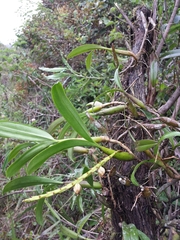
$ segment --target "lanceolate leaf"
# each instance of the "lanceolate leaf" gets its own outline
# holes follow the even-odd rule
[[[112,52],[112,48],[103,47],[103,46],[95,44],[84,44],[86,45],[82,45],[74,49],[69,53],[68,58],[72,58],[81,54],[95,50],[99,49],[100,50],[104,50]],[[124,55],[127,56],[133,56],[137,61],[137,59],[133,52],[125,50],[119,49],[114,49],[114,51],[118,54]]]
[[[91,67],[92,59],[92,51],[91,51],[86,58],[85,62],[86,64],[86,69],[89,71]]]
[[[121,81],[120,80],[119,71],[118,73],[118,68],[117,68],[114,75],[114,80],[116,84],[122,92],[123,90],[124,92]]]
[[[35,212],[36,218],[37,223],[42,226],[43,224],[43,210],[44,200],[46,199],[40,199],[37,204],[35,208]]]
[[[51,134],[55,132],[53,131],[57,130],[55,129],[58,128],[61,123],[65,121],[64,117],[61,117],[57,119],[51,123],[47,131],[50,135]]]
[[[30,141],[35,142],[51,140],[52,141],[54,140],[52,136],[48,133],[40,129],[30,126],[13,122],[4,121],[0,121],[0,137],[8,138],[12,138],[26,141]]]
[[[86,45],[82,45],[78,47],[77,47],[71,51],[67,57],[70,58],[72,58],[78,55],[94,50],[99,49],[107,50],[108,48],[95,44],[84,44]]]
[[[180,49],[176,49],[174,50],[173,50],[166,52],[163,54],[162,53],[161,59],[164,60],[165,59],[179,57],[180,55]]]
[[[170,132],[165,134],[159,139],[159,143],[168,138],[171,139],[169,138],[175,137],[179,137],[180,136],[180,132],[174,131],[175,132]]]
[[[92,142],[89,142],[83,139],[62,139],[64,140],[59,140],[61,141],[55,144],[50,146],[44,150],[40,152],[38,153],[40,154],[35,155],[30,162],[27,168],[27,173],[30,174],[39,168],[47,159],[55,154],[59,153],[59,152],[67,149],[72,147],[79,146],[97,146],[97,144]]]
[[[46,72],[54,72],[52,73],[56,72],[57,73],[62,72],[68,69],[65,67],[58,67],[52,68],[40,67],[39,69]]]
[[[81,231],[84,226],[89,219],[91,217],[92,213],[90,213],[86,215],[81,219],[77,222],[78,232],[79,235]]]
[[[67,97],[61,84],[59,82],[52,87],[52,96],[54,103],[56,107],[62,115],[71,126],[77,133],[88,141],[93,142],[84,123],[80,117],[77,111],[74,107],[70,101]]]
[[[155,87],[158,76],[158,62],[156,61],[152,61],[150,68],[150,80],[153,87]]]
[[[132,184],[134,184],[136,186],[140,186],[140,185],[137,181],[135,177],[136,172],[141,165],[148,162],[152,162],[153,164],[154,160],[145,160],[137,164],[136,165],[131,175],[131,180]]]
[[[8,162],[11,161],[15,156],[16,158],[16,156],[21,150],[33,145],[33,143],[31,143],[27,142],[27,143],[20,144],[18,145],[9,153],[8,158]]]
[[[14,190],[31,186],[47,184],[62,184],[62,182],[61,182],[47,178],[35,176],[25,176],[23,177],[17,178],[13,180],[6,184],[3,190],[3,194],[4,193]]]
[[[15,161],[9,166],[6,172],[6,176],[9,177],[11,177],[17,173],[20,169],[21,168],[36,155],[40,152],[45,148],[46,148],[51,144],[48,142],[44,142],[46,143],[40,143],[35,145],[29,149],[24,153]]]
[[[62,225],[60,225],[60,232],[64,234],[63,235],[68,237],[68,239],[72,239],[77,240],[75,239],[79,240],[77,239],[81,240],[79,239],[89,240],[93,240],[82,236],[78,234],[74,231],[73,231],[66,227]]]
[[[157,145],[157,142],[153,140],[149,139],[143,139],[145,140],[140,140],[136,142],[136,150],[139,151],[144,151],[149,149]]]

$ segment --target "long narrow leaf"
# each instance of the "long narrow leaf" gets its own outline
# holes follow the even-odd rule
[[[86,65],[86,69],[89,71],[91,67],[92,59],[92,51],[91,51],[86,58],[85,63]]]
[[[21,168],[36,155],[40,152],[45,148],[46,148],[51,144],[48,142],[44,142],[46,143],[41,143],[37,144],[31,148],[29,149],[23,154],[14,162],[9,166],[6,172],[6,176],[9,177],[11,177],[17,173],[20,169]]]
[[[3,194],[4,193],[14,190],[31,186],[47,184],[61,184],[63,183],[52,179],[42,177],[34,176],[25,176],[23,177],[17,178],[13,180],[6,184],[3,190]]]
[[[61,84],[59,82],[52,87],[52,96],[54,103],[56,107],[62,115],[66,120],[78,134],[84,138],[88,141],[93,142],[84,123],[80,117],[77,111],[74,107],[70,101],[67,97]]]
[[[91,217],[92,213],[90,213],[86,215],[81,219],[77,222],[78,232],[79,235],[83,227],[89,219]]]
[[[20,144],[17,146],[9,153],[8,158],[8,162],[11,161],[15,156],[16,158],[16,156],[21,150],[33,145],[33,143],[25,142],[27,143]]]
[[[149,162],[153,163],[155,161],[153,160],[145,160],[143,161],[139,162],[141,163],[136,164],[136,166],[135,166],[133,171],[131,175],[131,180],[132,184],[134,184],[136,186],[140,186],[140,185],[137,181],[135,177],[135,175],[138,169],[141,165]]]
[[[67,149],[72,147],[79,146],[97,146],[97,144],[92,142],[87,141],[84,139],[64,139],[57,143],[51,146],[50,146],[43,151],[42,151],[33,158],[30,162],[27,168],[27,173],[30,174],[39,168],[47,159],[55,154],[59,153],[59,152]]]
[[[37,204],[35,208],[35,212],[36,218],[37,223],[42,226],[43,224],[43,219],[44,221],[43,216],[43,210],[44,200],[46,199],[40,199]]]
[[[78,55],[94,50],[99,49],[107,50],[109,48],[104,47],[100,45],[94,44],[84,44],[86,45],[82,45],[77,47],[71,51],[67,57],[70,58],[72,58]]]
[[[55,133],[53,132],[57,129],[55,128],[58,128],[60,124],[64,122],[66,120],[62,117],[61,117],[57,119],[51,123],[47,131],[49,134]]]
[[[7,138],[11,138],[28,141],[34,141],[32,142],[41,141],[54,140],[52,136],[48,133],[40,129],[30,126],[13,122],[0,121],[0,137]]]
[[[46,72],[53,72],[53,73],[55,72],[60,73],[58,72],[62,72],[68,69],[65,67],[58,67],[52,68],[40,67],[39,69]]]
[[[179,57],[180,55],[180,49],[176,49],[174,50],[168,51],[161,55],[161,59],[164,60],[165,59]]]
[[[173,132],[166,133],[159,139],[159,143],[168,138],[171,139],[169,138],[180,136],[180,132],[175,131]]]
[[[99,49],[100,50],[104,50],[112,52],[112,48],[103,47],[103,46],[95,44],[84,44],[86,45],[82,45],[78,47],[77,47],[71,51],[67,57],[70,58],[72,58],[81,54],[95,50]],[[124,55],[127,56],[131,56],[135,58],[136,61],[137,59],[133,52],[121,49],[114,49],[114,51],[118,54]]]
[[[136,150],[139,151],[144,151],[149,149],[157,145],[157,142],[153,140],[149,139],[145,139],[137,141],[136,142]]]
[[[114,74],[114,80],[116,84],[122,92],[123,90],[124,92],[122,85],[119,74],[119,70],[118,72],[119,69],[117,68]]]

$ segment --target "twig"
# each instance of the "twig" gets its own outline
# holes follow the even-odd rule
[[[161,39],[156,51],[156,55],[159,56],[161,51],[163,47],[163,45],[165,41],[165,39],[166,39],[169,32],[171,26],[175,17],[177,11],[180,3],[180,0],[176,0],[173,11],[170,18],[164,33]]]
[[[152,18],[155,23],[156,23],[157,13],[157,8],[158,0],[154,0],[153,3],[153,14]]]
[[[174,119],[176,119],[178,113],[180,108],[180,97],[179,97],[176,103],[176,105],[172,115],[173,120]]]
[[[170,181],[159,188],[156,194],[157,196],[161,194],[161,192],[162,192],[167,188],[172,185],[173,185],[180,180],[177,179],[174,179]]]
[[[158,109],[158,113],[161,115],[165,113],[169,108],[170,110],[170,108],[174,103],[180,96],[180,87],[178,87],[167,102],[162,106]]]
[[[119,7],[117,3],[114,3],[116,7],[122,15],[128,24],[129,24],[133,31],[135,31],[135,28],[133,24],[129,19],[123,10]]]

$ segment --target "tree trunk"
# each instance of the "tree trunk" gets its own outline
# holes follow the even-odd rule
[[[114,159],[111,160],[106,167],[108,169],[116,168],[116,174],[109,174],[104,180],[104,188],[110,190],[109,204],[111,208],[112,218],[112,223],[116,232],[114,240],[122,239],[122,222],[131,223],[135,224],[136,227],[147,235],[151,240],[156,239],[156,234],[157,230],[156,223],[156,217],[154,214],[156,207],[156,201],[151,193],[152,189],[148,188],[144,190],[140,187],[135,186],[131,184],[124,184],[122,178],[125,177],[130,178],[133,168],[138,162],[140,160],[145,160],[149,158],[143,153],[135,152],[135,144],[133,139],[138,140],[147,138],[147,134],[141,126],[136,123],[147,120],[145,116],[138,110],[138,116],[134,117],[130,109],[123,113],[110,119],[111,123],[109,127],[111,130],[110,136],[124,144],[136,155],[138,159],[133,161],[121,162]],[[136,9],[133,23],[132,36],[132,50],[138,57],[137,63],[132,59],[129,60],[120,77],[124,88],[128,93],[146,103],[147,99],[147,93],[149,65],[153,55],[152,44],[155,33],[153,27],[149,22],[149,17],[151,17],[151,11],[143,6]],[[152,182],[151,181],[149,172],[150,166],[143,164],[136,173],[136,178],[140,185],[147,186],[151,186]],[[122,101],[123,94],[116,93],[115,99]],[[145,31],[146,25],[143,19],[144,15],[148,25],[147,36]]]

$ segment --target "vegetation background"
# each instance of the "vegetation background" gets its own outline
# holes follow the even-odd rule
[[[54,121],[60,117],[58,110],[52,99],[52,88],[57,82],[61,82],[67,96],[80,114],[92,106],[94,101],[106,110],[107,106],[116,107],[117,102],[129,106],[122,113],[108,112],[108,114],[90,115],[84,120],[92,137],[105,136],[124,143],[127,139],[121,139],[126,132],[134,139],[134,143],[126,142],[126,152],[132,151],[140,159],[139,152],[145,154],[141,160],[154,160],[153,164],[144,161],[146,170],[142,175],[142,179],[138,176],[141,162],[135,162],[130,168],[130,173],[121,175],[124,166],[112,160],[105,166],[106,172],[99,176],[97,171],[83,182],[81,191],[69,190],[45,200],[38,208],[36,202],[28,203],[21,202],[26,198],[57,189],[57,184],[38,184],[33,187],[18,189],[3,195],[1,190],[0,222],[1,226],[0,235],[1,239],[110,239],[130,239],[131,235],[136,239],[180,239],[180,197],[179,172],[180,168],[179,135],[179,110],[180,104],[179,69],[179,32],[180,26],[179,1],[166,0],[149,2],[137,0],[125,1],[117,1],[119,8],[115,6],[114,1],[98,0],[75,1],[65,0],[43,0],[39,7],[39,12],[25,23],[22,30],[18,35],[18,39],[12,48],[0,47],[0,110],[2,122],[7,120],[26,124],[50,132],[54,138],[58,139],[66,125],[62,122],[52,130]],[[151,24],[156,41],[150,42],[152,51],[147,54],[147,59],[152,53],[156,53],[155,57],[146,62],[147,71],[143,73],[145,77],[146,96],[150,96],[144,102],[146,109],[141,109],[136,100],[131,101],[130,97],[119,91],[127,87],[122,80],[123,72],[129,65],[130,56],[122,54],[116,54],[113,49],[130,50],[133,46],[132,28],[125,16],[134,24],[135,15],[139,6],[143,6],[151,10],[156,17],[155,21],[149,20]],[[75,180],[107,156],[100,151],[92,148],[89,150],[81,149],[73,154],[70,149],[53,156],[46,161],[31,175],[35,177],[42,176],[66,184]],[[0,138],[1,189],[5,188],[10,181],[26,176],[26,171],[24,167],[12,176],[8,176],[7,169],[25,150],[21,148],[11,163],[8,154],[25,142],[18,140],[12,141],[12,138]],[[124,217],[117,219],[114,210],[118,212],[116,195],[126,191],[126,183],[120,186],[119,179],[124,181],[124,177],[130,179],[132,183],[128,191],[133,191],[134,195],[125,195],[132,200],[126,203],[128,211],[122,210]],[[87,51],[70,59],[66,58],[72,50],[84,44],[96,44],[112,49],[108,51],[102,49],[93,51],[91,56]],[[155,220],[149,223],[143,218],[141,206],[145,207],[145,213]],[[65,138],[75,137],[71,128],[65,134]],[[103,146],[114,147],[115,142],[106,141]],[[134,212],[138,209],[141,214],[141,221]],[[131,211],[138,220],[138,225],[133,219]],[[142,127],[141,131],[136,132],[137,125]],[[121,145],[114,149],[123,150]],[[141,183],[136,185],[136,178]],[[118,182],[118,188],[114,182]],[[132,95],[132,91],[127,92]]]

